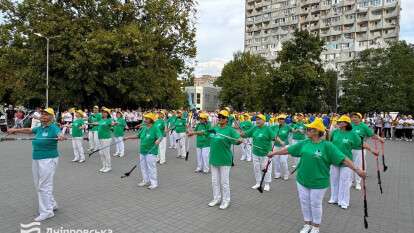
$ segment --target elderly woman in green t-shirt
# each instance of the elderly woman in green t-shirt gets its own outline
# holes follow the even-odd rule
[[[355,167],[352,161],[348,158],[334,145],[330,142],[322,139],[324,135],[325,129],[322,119],[318,118],[310,124],[306,125],[308,139],[302,141],[296,144],[268,154],[269,157],[280,155],[289,154],[295,157],[300,157],[301,159],[298,165],[297,172],[297,188],[305,224],[300,233],[319,233],[319,228],[322,218],[322,201],[325,193],[329,185],[330,169],[330,165],[339,165],[343,164],[348,167],[362,177],[366,176],[366,172]]]
[[[262,114],[256,115],[256,126],[249,129],[241,132],[241,137],[246,138],[253,137],[253,168],[255,176],[256,184],[251,189],[256,189],[260,186],[261,178],[263,174],[262,165],[266,164],[269,158],[265,157],[272,149],[272,142],[275,138],[276,135],[274,130],[272,130],[269,126],[265,125],[266,121],[266,117]],[[271,172],[267,172],[265,176],[264,183],[265,181],[264,190],[266,191],[270,191],[271,176]],[[270,163],[267,170],[272,171],[272,167]]]
[[[234,128],[228,125],[229,112],[225,110],[219,111],[218,117],[219,123],[210,131],[210,151],[209,162],[211,166],[213,196],[213,200],[208,205],[211,207],[216,206],[221,202],[220,209],[227,209],[230,204],[230,184],[229,180],[230,170],[233,160],[233,155],[231,151],[231,144],[241,144],[242,140]]]

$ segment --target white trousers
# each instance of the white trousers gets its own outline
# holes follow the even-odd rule
[[[242,151],[242,155],[241,159],[250,161],[252,158],[252,145],[251,147],[252,139],[247,137],[241,145]]]
[[[196,170],[202,170],[206,173],[209,172],[209,159],[210,147],[207,147],[203,148],[196,148],[197,154],[197,166]]]
[[[115,147],[116,145],[116,152],[114,153],[121,155],[119,156],[124,156],[124,153],[125,149],[123,137],[115,137],[115,143],[116,141]]]
[[[145,183],[149,183],[153,186],[158,186],[157,171],[156,163],[157,159],[157,155],[148,154],[146,155],[140,154],[140,158],[139,165],[140,166],[143,180]]]
[[[85,158],[83,146],[83,137],[75,137],[72,139],[72,143],[74,154],[74,158],[77,160],[85,160]]]
[[[352,150],[353,160],[354,165],[355,163],[355,167],[362,169],[362,150]],[[354,179],[356,184],[360,184],[361,182],[361,178],[355,173],[353,173],[353,181]],[[367,167],[367,165],[366,160],[365,162],[365,171]],[[364,155],[366,155],[366,150],[364,150]]]
[[[99,147],[99,143],[98,132],[96,131],[91,131],[91,129],[88,133],[89,147],[89,149],[94,150],[98,149]]]
[[[110,149],[109,145],[111,144],[112,139],[100,139],[99,142],[99,148],[104,148],[104,147],[106,148],[99,151],[99,152],[101,160],[103,167],[104,168],[110,168],[111,170],[111,162]]]
[[[299,198],[304,219],[305,222],[310,222],[314,224],[320,224],[322,219],[322,203],[324,195],[327,189],[310,189],[303,186],[297,182],[297,186]]]
[[[159,158],[160,163],[165,163],[166,161],[166,147],[167,141],[166,137],[163,137],[159,145],[158,144],[159,148],[159,155],[158,160]]]
[[[330,201],[333,202],[338,203],[338,205],[347,207],[349,206],[350,198],[350,189],[352,182],[352,171],[350,168],[346,167],[342,167],[334,166],[332,165],[330,169],[330,174],[331,192]]]
[[[280,177],[282,174],[282,168],[283,170],[283,174],[288,176],[289,175],[288,160],[288,155],[282,155],[278,156],[274,156],[272,159],[274,164],[273,163],[274,173],[275,177]],[[280,149],[279,147],[275,147],[275,150],[279,150]]]
[[[185,158],[186,154],[186,134],[184,133],[178,133],[177,136],[178,141],[177,150],[177,157],[180,157]]]
[[[231,166],[221,166],[217,167],[215,166],[211,166],[212,184],[213,192],[213,196],[214,200],[215,200],[230,201],[230,184],[229,180],[230,170]]]
[[[177,136],[175,131],[171,131],[169,134],[169,147],[171,148],[175,148],[177,147],[176,142]]]
[[[53,180],[54,176],[58,163],[58,158],[49,158],[51,159],[32,160],[32,170],[35,188],[38,195],[39,207],[39,215],[48,215],[53,212],[53,208],[57,205],[53,195]]]
[[[255,176],[256,183],[259,184],[261,181],[263,175],[263,171],[261,170],[265,169],[268,159],[268,157],[266,156],[259,156],[253,155],[253,168]],[[268,169],[268,171],[265,176],[264,182],[267,183],[271,183],[272,164],[273,163],[270,163]]]

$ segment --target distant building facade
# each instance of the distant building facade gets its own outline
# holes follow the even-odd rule
[[[356,57],[362,51],[368,48],[386,47],[388,41],[395,41],[399,40],[400,22],[401,0],[246,0],[245,27],[245,50],[254,54],[259,54],[269,60],[275,60],[282,47],[282,42],[293,38],[293,33],[296,29],[307,30],[313,34],[318,35],[326,41],[326,49],[322,54],[322,60],[331,67],[340,69],[342,65]]]
[[[204,76],[194,78],[194,86],[185,87],[185,91],[188,97],[189,101],[192,101],[193,106],[197,107],[197,110],[208,111],[213,111],[218,108],[220,104],[219,99],[219,95],[221,88],[214,86],[214,83],[217,78],[209,75],[202,75]]]

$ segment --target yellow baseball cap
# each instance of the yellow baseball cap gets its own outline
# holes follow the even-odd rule
[[[255,117],[262,119],[260,120],[266,121],[266,117],[262,114],[259,114]]]
[[[310,128],[318,130],[320,132],[325,132],[326,129],[321,118],[316,118],[312,123],[304,125],[308,128]]]
[[[286,119],[287,117],[287,115],[285,114],[281,114],[277,117],[278,121],[280,119]]]
[[[99,109],[99,106],[96,105],[92,108],[96,109]]]
[[[361,119],[363,119],[363,117],[361,113],[357,112],[353,113],[352,112],[352,116],[356,115],[357,116]]]
[[[144,113],[144,118],[151,119],[153,121],[155,121],[157,118],[156,114],[149,112],[145,114]]]
[[[50,115],[54,116],[55,114],[54,110],[51,108],[47,108],[42,111],[45,112],[49,114]]]
[[[83,116],[84,115],[86,114],[81,110],[79,109],[80,110],[76,110],[75,112]]]
[[[199,114],[199,117],[203,119],[208,119],[209,115],[206,113],[203,112]]]
[[[351,121],[350,117],[346,115],[342,115],[337,121],[338,122],[344,122],[351,123]]]
[[[108,112],[106,113],[111,114],[111,110],[105,107],[103,107],[102,110],[103,111]]]
[[[219,116],[220,115],[227,117],[229,116],[229,112],[226,110],[222,110],[219,112]]]

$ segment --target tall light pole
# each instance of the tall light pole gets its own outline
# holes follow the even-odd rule
[[[46,54],[46,89],[46,108],[50,107],[49,106],[49,43],[50,39],[57,38],[61,36],[48,37],[41,35],[43,34],[37,33],[35,33],[33,34],[42,38],[45,38],[47,43]]]

